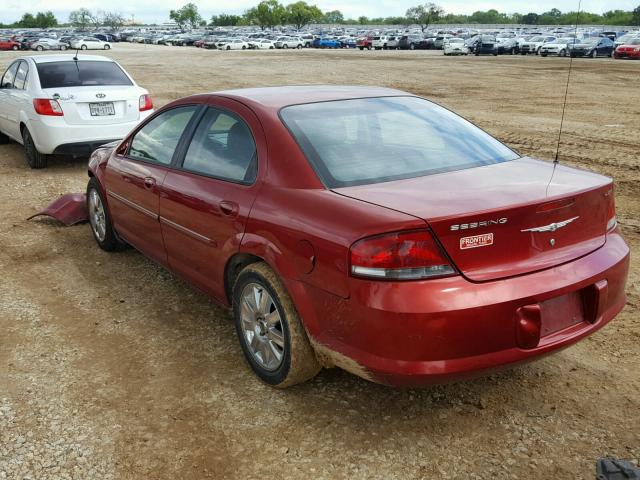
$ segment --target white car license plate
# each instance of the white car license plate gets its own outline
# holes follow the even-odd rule
[[[98,103],[89,103],[90,112],[91,116],[104,116],[115,115],[115,110],[113,102],[102,102]]]

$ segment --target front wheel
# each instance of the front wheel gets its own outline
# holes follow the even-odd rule
[[[594,49],[592,53],[591,52],[591,57],[593,58],[597,58],[598,55],[597,50]]]
[[[19,46],[17,45],[13,45],[12,48],[13,51],[15,51],[19,50]]]
[[[62,45],[60,48],[61,51],[64,51],[68,48],[64,45]]]
[[[39,152],[28,129],[25,127],[23,130],[22,134],[26,160],[31,169],[42,169],[47,167],[48,159],[48,155],[43,154]]]
[[[110,48],[110,46],[108,45],[104,45],[104,50],[109,50]]]
[[[236,331],[245,357],[250,366],[257,376],[267,383],[278,388],[283,388],[307,381],[315,376],[321,368],[293,302],[275,272],[266,263],[256,263],[248,266],[239,274],[233,289],[233,308]]]
[[[566,57],[566,50],[562,49],[559,53],[558,56],[565,57]]]
[[[227,45],[226,50],[231,50],[231,48],[232,47],[228,46]]]
[[[37,51],[42,51],[44,50],[43,46],[39,45],[36,48]]]
[[[87,187],[87,209],[89,221],[94,238],[101,249],[109,252],[123,250],[127,245],[119,239],[115,233],[100,185],[96,178],[92,177],[89,181]]]
[[[86,45],[82,45],[81,48],[81,50],[87,50],[87,46]]]

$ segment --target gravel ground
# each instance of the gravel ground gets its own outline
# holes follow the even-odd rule
[[[96,247],[86,224],[66,229],[49,220],[25,221],[26,217],[62,193],[85,190],[86,161],[61,158],[44,171],[29,171],[18,144],[0,146],[0,473],[0,479],[166,479],[245,478],[276,474],[283,478],[362,478],[401,479],[436,478],[595,478],[595,459],[608,455],[637,460],[640,455],[640,323],[640,282],[637,257],[633,256],[626,309],[607,327],[577,345],[537,362],[476,380],[418,390],[396,390],[366,382],[340,370],[325,370],[311,382],[282,392],[259,383],[244,362],[228,313],[135,251],[107,254]],[[553,157],[568,62],[564,59],[528,57],[447,58],[426,52],[297,51],[251,52],[216,52],[188,48],[119,44],[107,54],[121,62],[140,84],[150,89],[157,106],[186,94],[232,87],[304,83],[377,84],[419,93],[459,112],[521,152],[548,159]],[[574,65],[560,161],[611,175],[616,179],[618,212],[623,231],[634,252],[640,244],[640,121],[640,62],[576,59]],[[1,53],[0,70],[5,68],[16,53]]]

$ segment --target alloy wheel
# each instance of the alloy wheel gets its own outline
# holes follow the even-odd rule
[[[91,189],[89,196],[89,218],[92,229],[97,239],[101,242],[105,241],[106,231],[106,219],[104,206],[98,193],[95,189]]]
[[[240,304],[240,316],[243,339],[254,359],[261,367],[269,371],[276,371],[282,363],[285,351],[285,341],[281,315],[273,299],[267,290],[261,285],[257,283],[249,283],[242,289]]]

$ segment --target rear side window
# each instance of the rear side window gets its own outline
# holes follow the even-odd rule
[[[28,73],[28,66],[25,61],[21,61],[15,77],[14,84],[14,88],[19,89],[24,89],[25,87],[27,77]]]
[[[80,60],[78,61],[70,61],[38,63],[37,69],[42,89],[53,88],[88,86],[121,85],[132,85],[131,81],[121,68],[114,62],[106,61],[101,61]]]
[[[175,149],[186,127],[197,108],[196,106],[186,106],[172,109],[158,115],[141,128],[135,135],[132,140],[128,155],[131,158],[147,162],[163,165],[169,165],[172,160]]]
[[[187,152],[183,164],[183,168],[190,171],[238,183],[253,183],[256,176],[256,146],[250,130],[246,123],[234,115],[213,108],[209,108],[197,128]]]
[[[20,62],[15,62],[10,66],[4,74],[1,83],[1,88],[14,88],[14,81],[18,68]]]

